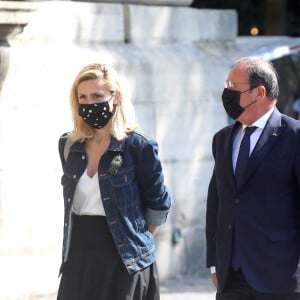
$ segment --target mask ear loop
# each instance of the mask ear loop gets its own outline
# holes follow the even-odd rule
[[[246,109],[247,108],[258,101],[259,100],[254,100],[251,102],[245,107],[243,108]],[[254,86],[256,87],[253,87],[242,92],[239,93],[241,94],[254,89],[258,87],[259,86]]]
[[[240,94],[247,92],[254,89],[258,87],[259,85],[248,89],[244,91],[240,91]]]

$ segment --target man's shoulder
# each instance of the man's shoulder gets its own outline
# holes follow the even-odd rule
[[[287,115],[283,114],[281,115],[282,117],[282,122],[287,125],[291,127],[300,128],[300,121]]]
[[[283,129],[286,133],[289,133],[295,136],[297,136],[297,138],[300,138],[300,121],[293,118],[284,114],[282,114],[281,117],[281,125]]]
[[[231,133],[237,125],[236,123],[231,123],[233,124],[230,124],[220,129],[216,132],[214,136],[216,137],[220,137]]]

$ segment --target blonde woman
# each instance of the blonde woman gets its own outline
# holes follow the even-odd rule
[[[136,132],[137,126],[135,122],[132,104],[124,98],[116,72],[106,64],[91,64],[84,67],[75,78],[70,95],[74,127],[71,132],[62,136],[59,141],[59,150],[63,171],[62,181],[65,209],[64,220],[63,261],[61,267],[61,279],[57,299],[63,300],[159,300],[159,282],[153,237],[158,227],[165,222],[171,205],[170,194],[165,186],[161,163],[158,157],[158,148],[156,142]]]

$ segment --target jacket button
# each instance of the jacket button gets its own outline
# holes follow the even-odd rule
[[[66,228],[68,226],[66,222],[65,225]]]
[[[234,201],[235,204],[238,204],[239,203],[239,199],[237,198],[235,198]]]
[[[232,225],[230,225],[232,224],[228,225],[228,230],[231,230],[232,229]]]
[[[71,198],[68,198],[67,201],[69,204],[71,202]]]
[[[75,173],[73,176],[73,177],[75,180],[77,176],[76,175]]]
[[[84,155],[82,155],[81,159],[84,160],[85,160],[86,156]]]

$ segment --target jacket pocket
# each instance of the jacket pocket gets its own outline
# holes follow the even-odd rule
[[[64,185],[68,182],[67,176],[66,175],[62,175],[61,180],[61,185],[65,186]]]
[[[135,179],[135,173],[133,167],[132,169],[126,170],[110,177],[110,181],[113,189],[114,195],[113,197],[117,207],[121,208],[125,208],[134,206],[138,203],[140,198],[136,180]]]
[[[72,197],[75,190],[76,182],[76,180],[71,175],[64,173],[61,178],[61,184],[63,188],[63,196],[65,204],[66,205],[72,202],[69,201],[73,198]]]
[[[131,184],[133,182],[135,174],[134,173],[134,169],[132,169],[130,170],[121,172],[115,175],[112,175],[111,178],[111,183],[114,188],[120,188],[127,185]]]
[[[63,186],[67,184],[74,183],[76,183],[77,179],[76,181],[76,177],[73,176],[75,175],[70,174],[65,172],[62,176],[61,179],[61,183]]]

